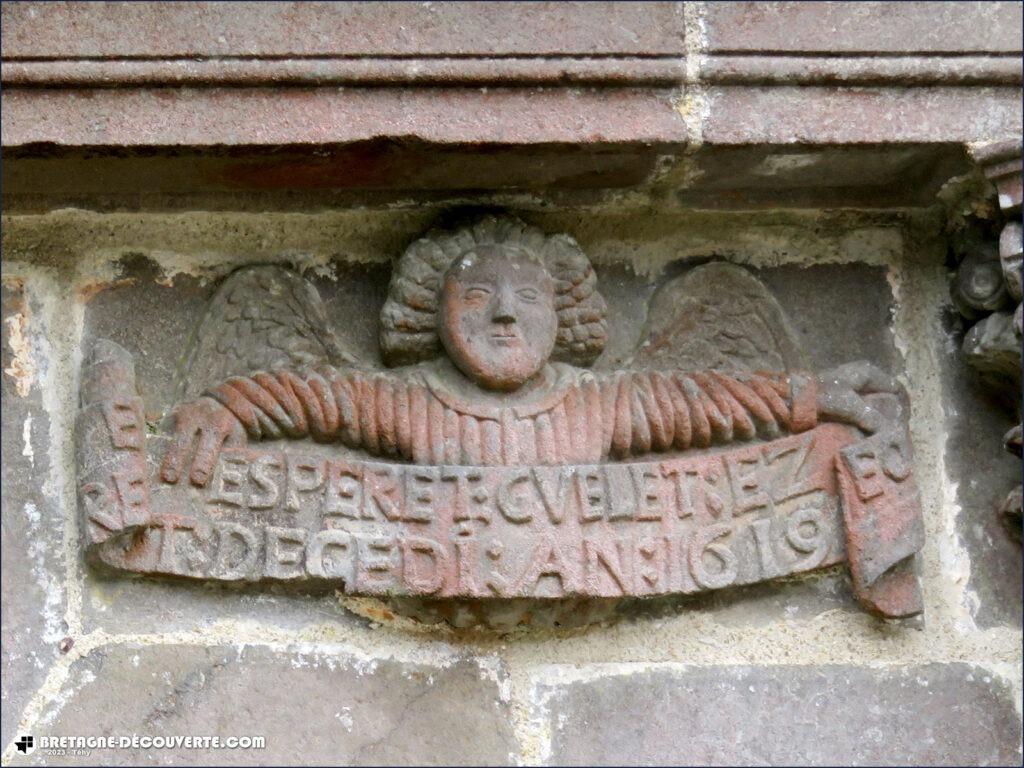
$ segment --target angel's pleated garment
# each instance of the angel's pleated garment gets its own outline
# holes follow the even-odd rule
[[[339,442],[372,454],[421,464],[502,466],[584,463],[669,452],[803,431],[816,425],[814,379],[805,376],[767,374],[730,376],[719,373],[645,372],[597,373],[553,363],[559,369],[549,390],[527,403],[517,403],[514,393],[502,405],[484,405],[448,391],[421,368],[377,374],[324,368],[315,373],[300,374],[288,370],[233,377],[207,392],[238,416],[251,440],[310,437],[319,442]]]

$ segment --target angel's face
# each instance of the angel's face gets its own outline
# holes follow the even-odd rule
[[[439,316],[439,334],[449,357],[463,373],[484,388],[509,391],[516,389],[540,372],[552,353],[555,344],[558,321],[555,309],[553,280],[545,268],[521,252],[496,246],[480,246],[453,265],[444,277]]]

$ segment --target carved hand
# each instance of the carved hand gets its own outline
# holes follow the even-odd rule
[[[246,434],[240,422],[229,410],[212,398],[203,397],[178,405],[171,413],[174,437],[164,459],[161,469],[161,478],[168,483],[177,483],[186,468],[190,467],[189,476],[192,483],[198,486],[205,486],[211,476],[222,448],[226,445],[236,445],[246,442]]]
[[[874,393],[898,393],[901,387],[894,379],[871,363],[860,361],[842,365],[819,375],[817,403],[819,415],[829,420],[853,424],[868,434],[876,432],[882,425],[885,417],[869,403],[863,395]]]

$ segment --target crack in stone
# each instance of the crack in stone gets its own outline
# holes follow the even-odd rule
[[[362,762],[361,758],[375,748],[389,741],[391,737],[400,730],[413,707],[431,692],[431,685],[427,682],[420,692],[407,700],[390,727],[378,737],[360,746],[353,755],[352,764],[358,764]]]
[[[143,720],[146,725],[155,725],[163,720],[178,716],[185,703],[183,699],[197,694],[206,688],[214,677],[214,673],[227,665],[227,661],[214,661],[203,668],[191,671],[181,682],[174,686],[172,690],[163,700],[153,707]]]

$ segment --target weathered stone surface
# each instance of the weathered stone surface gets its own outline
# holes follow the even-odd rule
[[[1004,435],[1016,422],[1013,415],[976,371],[970,369],[960,345],[962,326],[949,320],[948,337],[943,343],[950,354],[940,357],[948,439],[946,445],[946,469],[955,485],[960,510],[957,521],[957,531],[970,559],[970,578],[967,588],[976,596],[975,621],[981,626],[1008,625],[1020,627],[1022,619],[1020,592],[1022,565],[1020,545],[1007,531],[998,510],[1010,490],[1020,482],[1020,460],[999,448]]]
[[[573,56],[628,54],[679,55],[683,50],[682,2],[658,2],[624,5],[617,3],[546,2],[527,5],[503,1],[482,6],[472,2],[375,4],[278,2],[231,5],[213,2],[168,5],[152,2],[128,5],[28,2],[3,7],[3,45],[5,58],[107,57],[326,56],[401,56],[564,55]],[[61,34],[72,27],[75,34]],[[133,35],[121,33],[131,27]]]
[[[962,258],[953,282],[953,303],[963,318],[955,330],[964,332],[959,351],[963,360],[978,372],[965,379],[976,393],[982,384],[988,391],[983,402],[968,411],[984,413],[986,422],[966,439],[971,440],[981,433],[995,443],[993,431],[1018,423],[1004,434],[1004,448],[1020,457],[1021,373],[1021,234],[1020,215],[1022,171],[1020,137],[1011,140],[985,143],[972,148],[972,155],[995,191],[1003,222],[994,222],[981,215],[956,220],[954,256]],[[971,551],[971,582],[983,601],[978,611],[985,610],[985,622],[1021,622],[1019,600],[1000,605],[1011,590],[1001,589],[1003,576],[1020,579],[1020,561],[1011,564],[1008,574],[999,573],[998,561],[1006,556],[1006,538],[1020,539],[1021,485],[1002,475],[1009,465],[1004,456],[987,462],[979,455],[976,465],[986,467],[985,473],[966,472],[965,481],[970,483],[968,501],[961,513],[960,532],[967,539],[967,524],[977,547],[979,539],[987,538],[997,568],[990,571],[987,562],[975,579],[975,560],[986,555]],[[989,533],[993,525],[984,519],[984,511],[994,509],[1008,529],[997,543]],[[991,405],[997,400],[1005,410],[1006,419],[1000,424]],[[994,241],[993,223],[1002,223],[997,245]],[[1021,479],[1018,465],[1016,479]]]
[[[478,86],[611,85],[674,86],[683,79],[685,67],[682,59],[625,57],[597,58],[526,57],[483,59],[451,57],[433,58],[236,59],[110,60],[5,61],[2,68],[4,85],[62,87],[257,86],[269,84],[284,86],[474,85]],[[1017,82],[1012,62],[998,62],[1004,66],[978,65],[964,67],[964,76],[956,77],[957,70],[945,73],[947,81],[983,78],[983,82]]]
[[[848,568],[840,566],[824,572],[696,595],[682,598],[674,597],[638,601],[618,607],[615,613],[617,617],[630,619],[667,617],[683,612],[703,612],[722,625],[744,630],[783,621],[806,621],[827,612],[859,612],[863,610],[855,598]]]
[[[1011,138],[1022,133],[1022,97],[1019,87],[964,88],[920,87],[841,88],[784,86],[762,87],[715,86],[708,89],[708,117],[703,128],[703,138],[707,143],[731,145],[758,144],[852,144],[887,143],[908,144],[950,142],[962,143]]]
[[[932,205],[939,189],[950,178],[968,171],[966,152],[954,145],[878,145],[814,146],[803,144],[796,146],[729,144],[704,146],[693,154],[693,161],[701,173],[695,175],[690,165],[679,165],[680,170],[687,174],[674,193],[679,203],[697,208],[806,208],[855,207],[868,209]],[[670,173],[662,183],[672,186],[673,177]],[[28,186],[32,180],[16,182]]]
[[[88,298],[85,317],[85,335],[87,339],[108,338],[128,350],[136,361],[136,385],[145,402],[146,419],[155,427],[179,395],[180,371],[185,362],[185,349],[180,346],[164,344],[167,339],[187,339],[198,330],[198,321],[217,285],[201,277],[182,273],[169,279],[153,260],[127,255],[118,265],[118,278],[107,283],[83,286]],[[330,278],[316,278],[316,270],[305,273],[322,295],[332,323],[344,322],[349,343],[361,357],[372,358],[379,355],[377,344],[377,314],[386,294],[388,270],[376,266],[336,263],[329,268]]]
[[[393,136],[446,146],[490,144],[508,146],[559,144],[607,147],[625,144],[652,144],[674,154],[690,139],[683,116],[675,108],[669,91],[637,88],[583,89],[486,89],[433,88],[351,89],[250,88],[160,89],[84,89],[67,91],[21,88],[6,91],[2,140],[14,151],[47,142],[63,147],[198,147],[347,144]],[[1021,93],[1017,86],[982,88],[865,88],[713,86],[709,91],[702,139],[711,145],[882,144],[960,143],[1009,138],[1021,131]]]
[[[1020,3],[1011,2],[972,3],[968,2],[862,2],[853,4],[828,2],[711,2],[704,6],[708,50],[747,52],[770,51],[803,52],[841,52],[849,54],[890,53],[962,54],[967,52],[1012,54],[1022,50],[1022,16]]]
[[[686,140],[685,124],[666,94],[648,89],[516,89],[494,88],[285,89],[252,87],[191,89],[85,89],[73,91],[22,88],[5,91],[5,115],[0,136],[6,146],[14,148],[46,142],[66,147],[287,146],[346,144],[388,136],[443,145],[478,144],[519,145],[561,144],[606,145],[647,143],[680,147]]]
[[[866,54],[845,56],[835,50],[822,52],[781,55],[777,52],[710,54],[702,60],[701,74],[708,82],[716,84],[781,84],[855,86],[892,84],[915,87],[928,85],[955,84],[976,86],[1018,84],[1024,78],[1018,57],[982,55],[914,55],[884,56]],[[41,79],[47,73],[36,64],[16,74],[20,77]],[[86,77],[98,77],[100,72],[89,71]]]
[[[551,765],[1007,765],[1020,763],[1020,719],[1009,684],[982,668],[964,664],[931,664],[896,668],[868,668],[847,666],[797,667],[714,667],[640,672],[557,686],[542,683],[538,694],[545,698],[553,739]]]
[[[90,151],[74,152],[60,158],[8,156],[1,173],[5,208],[33,206],[49,209],[68,207],[99,209],[132,207],[137,210],[177,208],[208,210],[254,206],[261,212],[270,207],[282,210],[358,207],[411,199],[427,204],[450,197],[455,190],[475,190],[490,184],[499,194],[530,189],[532,195],[594,199],[621,188],[642,185],[660,170],[665,147],[626,145],[588,149],[563,145],[509,148],[492,145],[434,149],[418,143],[382,139],[327,149],[312,147],[268,151],[253,150],[240,157],[216,150],[191,152],[183,165],[180,150],[168,147],[164,153],[137,152],[132,156],[98,156]]]
[[[866,360],[887,371],[900,372],[904,363],[895,346],[892,324],[894,302],[886,268],[861,264],[840,264],[812,266],[785,266],[760,270],[755,271],[784,306],[795,308],[788,315],[813,370],[832,368],[849,359]],[[854,241],[863,235],[853,234],[849,238]]]
[[[163,8],[155,4],[121,7],[20,3],[5,9],[5,147],[37,152],[42,141],[67,147],[286,147],[356,143],[391,137],[406,143],[410,137],[442,145],[501,146],[563,142],[589,147],[650,144],[677,156],[685,143],[700,138],[713,144],[897,144],[985,141],[1019,135],[1019,6],[1012,3],[864,4],[848,8],[827,3],[694,5],[693,18],[703,15],[710,58],[697,71],[699,81],[738,86],[711,89],[708,105],[691,103],[684,60],[684,4],[664,2],[625,6],[612,3],[467,6],[269,4],[230,15],[215,3]],[[378,183],[399,178],[393,168],[369,174]],[[331,177],[330,169],[299,164],[295,170]],[[71,25],[78,31],[72,44],[53,32]],[[805,88],[760,88],[769,82],[818,86]],[[292,175],[279,163],[265,172]],[[972,89],[930,87],[941,84],[974,85]],[[128,24],[136,34],[111,35]],[[414,174],[417,187],[432,174]],[[417,164],[413,152],[400,165]],[[495,183],[485,175],[478,189]],[[633,173],[633,184],[650,174]]]
[[[958,269],[951,288],[952,299],[958,311],[967,318],[973,320],[997,310],[1006,308],[1010,302],[1007,283],[1003,275],[1004,269],[994,248],[988,247],[975,250],[965,256]]]
[[[848,615],[867,568],[888,566],[854,551],[880,524],[843,541],[861,571],[838,564],[819,573],[709,592],[617,603],[635,626],[494,636],[441,630],[399,636],[405,620],[383,633],[344,613],[345,604],[376,621],[393,618],[375,600],[334,595],[343,584],[187,584],[184,579],[106,578],[89,568],[70,605],[78,649],[113,643],[74,661],[68,681],[54,674],[37,732],[230,732],[254,724],[273,733],[274,749],[230,755],[226,762],[411,763],[531,761],[539,755],[551,762],[1020,763],[1019,553],[997,523],[1007,477],[1019,489],[1019,466],[997,448],[1006,426],[967,370],[944,369],[963,362],[962,335],[936,338],[921,300],[941,300],[910,240],[944,237],[934,195],[951,178],[983,166],[1004,207],[1020,204],[1020,4],[664,3],[651,5],[275,4],[71,4],[7,4],[3,7],[4,195],[5,218],[4,259],[46,269],[48,290],[95,278],[70,299],[87,304],[84,346],[59,348],[77,361],[102,337],[121,345],[133,357],[147,439],[167,441],[164,413],[224,381],[199,382],[184,396],[176,380],[185,340],[232,265],[274,263],[300,269],[374,376],[381,366],[376,327],[393,260],[434,214],[458,206],[525,208],[530,223],[587,237],[614,324],[593,370],[603,377],[631,367],[646,325],[665,339],[681,326],[670,317],[648,319],[651,295],[677,277],[669,308],[697,305],[713,294],[685,280],[705,260],[761,266],[756,276],[786,311],[811,372],[861,358],[904,378],[914,400],[915,434],[927,456],[929,543],[925,565],[932,634]],[[60,493],[62,513],[41,515],[45,533],[34,537],[4,499],[4,618],[4,735],[40,680],[7,657],[40,622],[31,569],[17,559],[43,542],[45,564],[73,546],[60,538],[77,528],[102,544],[105,532],[71,524],[70,397],[77,375],[58,360],[66,375],[46,378],[42,398],[4,395],[4,489],[39,504]],[[1020,333],[1019,231],[1004,233],[1003,271],[1014,306],[981,295],[983,313],[1008,310]],[[508,651],[515,674],[440,661],[462,645]],[[360,382],[377,449],[401,406]],[[175,491],[223,522],[240,496],[229,481],[215,508],[189,478]],[[272,510],[278,566],[291,566],[295,508]],[[118,275],[110,260],[125,252],[154,253],[168,273],[144,268]],[[197,755],[137,751],[82,760],[196,762]],[[458,421],[446,436],[472,459],[477,420]],[[85,453],[78,480],[107,471],[105,450]],[[644,391],[625,388],[615,405],[642,415]],[[484,389],[501,382],[462,357],[463,372]],[[773,668],[724,668],[748,650]],[[901,463],[879,463],[861,477],[903,475]],[[1017,151],[988,158],[978,149],[1003,139]],[[248,342],[212,334],[219,354]],[[146,518],[107,518],[130,534]],[[895,317],[908,368],[891,343]],[[197,372],[228,375],[202,356]],[[118,647],[118,632],[133,633],[137,648]],[[979,667],[920,665],[965,658]],[[969,200],[994,224],[992,202]],[[397,312],[406,332],[423,318]],[[278,346],[302,350],[317,334]],[[824,659],[848,659],[851,667],[817,666]],[[663,622],[661,609],[694,613]],[[225,643],[216,649],[158,643]],[[37,445],[41,424],[55,446]],[[555,590],[563,572],[541,574]],[[465,351],[479,334],[448,346]],[[656,581],[653,567],[632,582]]]
[[[163,763],[238,765],[271,764],[352,765],[511,765],[517,747],[511,732],[509,703],[501,696],[500,677],[466,660],[442,668],[390,660],[358,660],[343,653],[308,652],[301,649],[273,650],[263,646],[211,647],[166,645],[137,647],[124,645],[99,648],[75,663],[59,697],[42,715],[35,735],[244,736],[263,736],[267,742],[264,750],[94,750],[91,755],[47,758],[39,751],[12,764],[140,764],[153,760]]]
[[[1024,194],[1024,175],[1022,167],[1022,148],[1020,135],[999,140],[995,136],[990,140],[971,147],[971,155],[986,177],[995,188],[999,207],[1010,221],[1019,220],[1019,214]]]
[[[1020,390],[1021,368],[1021,338],[1014,326],[1014,314],[1008,311],[990,314],[970,328],[964,340],[964,351],[968,364],[1000,383],[1003,389],[1011,393]]]
[[[286,589],[244,589],[237,585],[187,584],[153,578],[112,578],[87,569],[83,585],[83,626],[85,631],[100,630],[112,633],[146,634],[154,632],[201,631],[231,622],[254,623],[289,631],[301,631],[312,626],[332,625],[338,629],[365,625],[366,621],[347,611],[334,593],[297,594]]]
[[[144,400],[145,418],[152,428],[158,424],[168,403],[173,402],[177,371],[182,361],[183,351],[174,345],[161,344],[161,339],[186,338],[194,331],[195,316],[201,309],[209,292],[196,277],[181,275],[172,280],[165,280],[154,262],[128,256],[117,265],[118,279],[108,282],[83,286],[82,292],[87,300],[85,312],[85,339],[107,338],[123,347],[137,360],[144,360],[143,364],[137,366],[135,387]]]
[[[0,359],[3,411],[2,448],[2,550],[3,568],[2,631],[2,744],[7,745],[28,701],[42,681],[59,652],[58,645],[65,635],[64,546],[64,517],[51,476],[50,420],[42,402],[41,379],[54,360],[47,357],[45,332],[38,304],[32,300],[30,288],[20,280],[4,280],[0,289],[3,313]]]
[[[665,145],[597,145],[593,147],[559,145],[504,147],[496,144],[446,148],[382,139],[344,146],[246,150],[244,156],[217,149],[185,151],[177,148],[102,155],[90,150],[66,150],[57,158],[9,149],[2,170],[3,197],[7,210],[42,210],[62,208],[161,210],[185,208],[203,210],[254,208],[259,211],[375,206],[384,202],[421,203],[420,209],[449,199],[454,190],[474,190],[481,204],[498,195],[529,191],[530,199],[560,206],[609,201],[624,187],[665,189],[688,209],[728,209],[889,208],[931,205],[942,183],[970,169],[965,151],[954,144],[823,147],[707,145],[686,158],[669,160]]]
[[[1024,238],[1020,221],[1009,221],[1003,228],[1000,235],[999,248],[1000,260],[1008,291],[1013,299],[1020,301],[1022,297],[1022,249]]]

